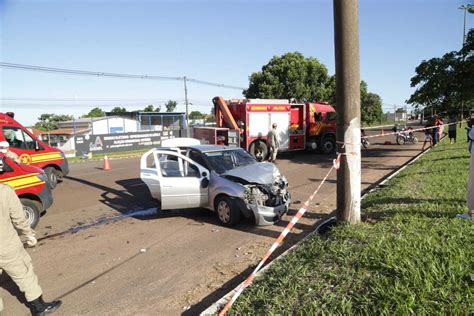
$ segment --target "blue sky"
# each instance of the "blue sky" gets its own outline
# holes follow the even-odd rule
[[[16,1],[0,0],[0,35],[1,43],[0,60],[4,62],[95,71],[171,76],[184,76],[242,87],[248,87],[248,76],[262,67],[272,56],[297,51],[316,58],[328,68],[330,74],[334,73],[334,57],[332,1],[149,1],[138,0],[134,1]],[[441,55],[449,51],[459,49],[462,42],[463,14],[459,6],[473,1],[437,0],[424,1],[418,0],[359,0],[361,78],[367,82],[370,90],[381,95],[386,110],[391,109],[391,104],[402,105],[412,92],[409,84],[415,68],[422,60]],[[109,110],[115,105],[125,106],[131,110],[139,109],[150,103],[157,105],[171,99],[179,101],[178,110],[184,111],[184,94],[183,83],[178,81],[154,81],[74,76],[0,69],[0,111],[16,111],[18,120],[31,125],[41,113],[59,113],[80,116],[96,105]],[[243,97],[238,90],[188,84],[190,109],[210,112],[212,96],[221,95],[227,98]],[[469,15],[467,27],[474,27],[474,15]]]

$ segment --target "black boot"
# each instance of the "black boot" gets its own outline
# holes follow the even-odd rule
[[[43,316],[47,314],[52,313],[58,309],[61,306],[62,302],[61,300],[50,302],[44,302],[42,298],[42,296],[41,296],[36,299],[30,302],[29,301],[30,307],[30,309],[33,316]]]

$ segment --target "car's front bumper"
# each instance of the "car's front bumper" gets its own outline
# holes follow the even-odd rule
[[[291,202],[291,197],[289,193],[287,193],[286,203],[273,207],[264,206],[256,205],[248,205],[248,206],[254,214],[256,226],[260,226],[271,225],[278,221],[283,215],[287,213]]]
[[[48,184],[46,182],[42,191],[38,193],[38,196],[41,202],[43,210],[41,211],[44,211],[48,209],[53,203],[53,197],[52,192]]]
[[[62,163],[60,164],[59,165],[60,168],[62,173],[62,176],[65,176],[69,174],[69,166],[67,158],[64,155],[64,159]]]

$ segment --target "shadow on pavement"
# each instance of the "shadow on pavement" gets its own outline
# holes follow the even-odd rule
[[[162,218],[179,217],[191,218],[194,222],[190,225],[201,225],[208,224],[220,226],[219,222],[215,213],[207,209],[197,208],[170,210],[165,211],[159,210],[159,202],[152,198],[146,185],[139,178],[135,178],[120,180],[115,182],[123,187],[123,190],[112,188],[80,178],[69,176],[65,176],[66,179],[87,185],[103,191],[100,202],[117,211],[123,215],[140,220],[153,220]],[[244,219],[240,224],[232,228],[233,229],[249,233],[273,238],[277,238],[281,232],[260,226],[255,226],[253,219]],[[115,216],[110,218],[100,218],[95,222],[91,224],[83,225],[83,227],[73,228],[61,233],[47,236],[47,239],[68,233],[73,233],[82,229],[114,222],[128,217]],[[296,223],[295,228],[305,231],[312,228],[312,226]],[[273,226],[286,226],[289,221],[282,219]],[[298,209],[291,208],[288,213],[291,214],[297,213]],[[156,209],[156,212],[145,212],[150,209]],[[132,215],[135,213],[140,213],[142,210],[144,214]]]

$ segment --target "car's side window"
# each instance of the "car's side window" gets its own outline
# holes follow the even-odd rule
[[[156,166],[155,162],[154,155],[155,154],[151,153],[147,156],[146,161],[146,168],[155,168]]]
[[[16,127],[10,127],[6,126],[2,128],[4,136],[7,141],[12,148],[28,149],[35,149],[35,142],[31,136],[26,133],[21,129]]]
[[[188,166],[184,169],[186,170],[185,175],[187,177],[198,177],[200,176],[199,169],[194,165],[190,163],[186,162],[185,161],[185,165]]]
[[[194,161],[201,165],[201,166],[206,167],[206,164],[201,154],[198,152],[194,150],[191,150],[189,153],[189,158]]]
[[[199,177],[200,173],[198,167],[191,163],[175,155],[167,154],[158,154],[158,160],[160,164],[161,174],[164,177]]]

